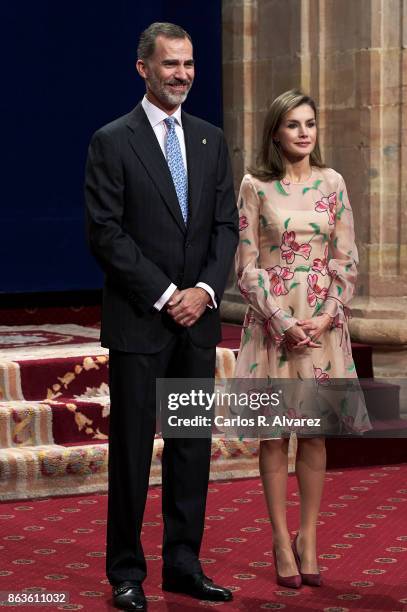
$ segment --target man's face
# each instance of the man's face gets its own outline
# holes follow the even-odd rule
[[[168,38],[160,35],[156,39],[154,54],[147,61],[137,60],[137,69],[139,73],[146,81],[147,97],[152,103],[170,114],[176,110],[185,100],[193,82],[194,76],[194,65],[192,43],[186,38],[180,39]]]

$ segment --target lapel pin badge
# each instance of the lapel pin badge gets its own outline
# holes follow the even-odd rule
[[[202,145],[203,143],[205,145],[207,142],[206,138],[205,137],[202,141]]]

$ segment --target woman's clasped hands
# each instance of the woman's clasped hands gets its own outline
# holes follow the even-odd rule
[[[305,347],[314,348],[321,348],[321,343],[317,340],[324,332],[330,328],[332,317],[325,313],[322,315],[308,319],[298,320],[297,323],[285,331],[284,335],[286,345],[289,350],[300,350]]]

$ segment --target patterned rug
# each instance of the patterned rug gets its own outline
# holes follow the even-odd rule
[[[282,589],[276,585],[272,557],[271,531],[259,479],[219,481],[211,484],[209,490],[204,541],[201,552],[201,560],[206,573],[234,591],[234,602],[210,604],[174,594],[164,594],[161,589],[161,549],[162,527],[160,487],[150,487],[143,529],[143,544],[148,564],[148,577],[144,585],[149,601],[149,610],[179,612],[217,607],[230,611],[260,612],[264,610],[343,612],[353,611],[374,612],[407,612],[407,464],[401,465],[328,472],[318,528],[318,553],[324,584],[321,588],[303,587],[299,590]],[[53,606],[59,610],[82,610],[89,612],[113,611],[110,588],[104,575],[106,499],[105,495],[90,495],[0,504],[0,591],[23,591],[27,594],[51,592],[69,592],[69,603]],[[299,505],[296,479],[289,476],[287,512],[289,527],[293,534],[298,527]],[[49,608],[21,606],[22,610]]]

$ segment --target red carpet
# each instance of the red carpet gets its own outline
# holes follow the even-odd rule
[[[200,610],[204,607],[221,607],[226,610],[267,610],[344,612],[348,610],[401,612],[407,609],[407,465],[328,472],[319,528],[319,559],[325,583],[321,589],[305,587],[298,591],[280,589],[275,585],[271,553],[271,534],[259,480],[253,479],[211,483],[209,491],[206,532],[201,556],[206,573],[234,590],[235,601],[227,604],[210,604],[171,594],[163,594],[160,588],[161,548],[160,488],[151,488],[146,513],[143,538],[149,573],[145,586],[150,600],[149,610],[180,612],[186,610]],[[16,502],[0,504],[0,591],[28,589],[32,592],[43,590],[50,592],[70,591],[70,604],[58,607],[20,606],[21,610],[45,610],[50,609],[96,611],[111,610],[110,589],[104,575],[104,548],[106,496],[95,496],[61,498],[21,503]],[[295,478],[290,476],[288,493],[288,516],[290,528],[294,531],[298,524],[298,503]]]

